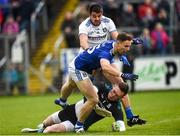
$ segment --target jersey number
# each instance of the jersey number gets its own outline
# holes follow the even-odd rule
[[[94,50],[100,48],[101,44],[98,45],[90,48],[86,51],[90,54],[93,53]]]

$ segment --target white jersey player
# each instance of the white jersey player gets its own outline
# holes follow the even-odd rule
[[[79,36],[84,35],[85,38],[85,34],[88,38],[88,44],[91,48],[92,47],[99,44],[104,43],[102,42],[107,41],[109,34],[109,33],[111,34],[112,33],[116,33],[117,31],[114,23],[110,18],[103,16],[100,18],[100,25],[97,26],[93,25],[92,21],[91,21],[90,17],[88,18],[80,24],[79,29]]]
[[[79,29],[79,35],[81,50],[83,49],[84,50],[90,47],[92,47],[99,44],[104,43],[102,42],[107,41],[109,36],[113,39],[115,40],[117,37],[118,33],[116,27],[114,23],[110,18],[103,16],[103,8],[98,4],[92,4],[89,8],[89,12],[90,16],[80,24]]]

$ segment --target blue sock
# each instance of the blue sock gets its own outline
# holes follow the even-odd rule
[[[67,99],[60,98],[60,100],[61,102],[66,103]]]
[[[131,107],[127,107],[125,110],[127,119],[130,119],[134,116],[132,112]]]
[[[78,121],[77,120],[76,125],[81,126],[85,125],[84,124],[84,123]]]

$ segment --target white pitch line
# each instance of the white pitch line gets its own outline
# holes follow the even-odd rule
[[[147,120],[147,124],[145,126],[155,125],[163,123],[172,122],[174,120],[180,120],[180,116],[179,118],[168,119],[155,122],[150,123],[149,124]]]

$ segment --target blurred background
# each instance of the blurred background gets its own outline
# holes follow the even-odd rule
[[[79,50],[78,27],[83,20],[89,16],[87,8],[91,1],[85,0],[0,0],[0,95],[28,95],[50,93],[57,93],[67,77],[67,68],[70,61],[77,55]],[[116,60],[120,70],[124,72],[136,73],[140,76],[139,80],[135,82],[129,82],[131,91],[133,92],[137,91],[176,90],[180,90],[180,6],[180,0],[97,0],[93,2],[98,2],[102,4],[104,9],[104,15],[111,18],[114,22],[119,32],[123,31],[131,33],[136,37],[141,37],[144,42],[144,47],[136,47],[132,46],[132,49],[128,56],[130,62],[132,67],[122,66],[121,62]]]

